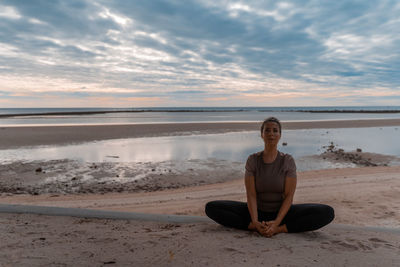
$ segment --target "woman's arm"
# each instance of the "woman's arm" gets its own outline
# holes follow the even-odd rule
[[[247,203],[249,211],[251,218],[251,222],[249,226],[249,229],[253,230],[257,230],[260,234],[263,234],[265,229],[264,225],[258,221],[258,216],[257,205],[256,196],[255,181],[254,176],[246,176],[245,174],[245,184],[247,199]]]
[[[287,232],[286,226],[280,226],[280,224],[290,208],[292,204],[294,196],[295,190],[296,190],[297,178],[291,177],[286,177],[285,182],[284,195],[284,199],[277,216],[275,220],[265,223],[268,227],[266,234],[267,236],[271,236],[277,233],[283,232]]]

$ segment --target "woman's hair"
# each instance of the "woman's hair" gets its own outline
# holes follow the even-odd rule
[[[278,124],[279,128],[279,132],[281,135],[281,127],[282,129],[280,121],[276,118],[274,117],[270,117],[266,119],[265,119],[262,124],[261,129],[261,135],[263,132],[265,124],[269,122],[273,122],[277,124]]]

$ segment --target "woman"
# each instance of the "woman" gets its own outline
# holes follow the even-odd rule
[[[281,124],[278,119],[271,117],[265,120],[261,127],[261,136],[264,142],[264,150],[249,156],[246,164],[245,177],[245,183],[247,198],[247,203],[234,201],[213,201],[206,204],[205,211],[207,216],[224,226],[257,231],[263,236],[270,237],[276,234],[284,232],[299,232],[316,230],[330,223],[334,218],[334,210],[329,206],[321,204],[292,204],[297,182],[296,165],[291,155],[278,151],[277,146],[281,136]]]

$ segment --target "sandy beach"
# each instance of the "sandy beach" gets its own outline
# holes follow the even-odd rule
[[[400,199],[398,195],[400,188],[400,166],[392,167],[371,167],[308,171],[299,173],[298,184],[295,196],[294,203],[309,203],[318,202],[328,204],[335,208],[336,212],[335,222],[345,224],[364,226],[378,226],[394,228],[399,227],[400,215],[397,211],[400,207]],[[131,193],[81,194],[43,194],[35,196],[25,194],[5,195],[0,198],[1,203],[80,208],[122,211],[160,214],[193,215],[205,216],[204,205],[209,201],[219,199],[225,199],[241,201],[246,201],[243,178],[239,178],[231,181],[158,191]]]
[[[0,266],[72,266],[102,265],[123,266],[242,266],[249,265],[290,266],[396,266],[400,258],[400,216],[398,211],[400,207],[400,166],[383,166],[382,155],[364,154],[359,155],[377,166],[369,165],[359,158],[356,168],[330,169],[300,172],[294,203],[325,203],[334,207],[336,216],[333,224],[316,232],[297,234],[280,234],[270,239],[264,238],[255,233],[224,228],[212,222],[190,223],[181,224],[173,223],[124,220],[92,219],[24,214],[0,214],[0,230],[2,234]],[[210,168],[200,172],[183,172],[165,171],[161,177],[158,173],[144,180],[125,184],[118,183],[118,179],[111,183],[86,183],[72,175],[65,182],[44,183],[60,172],[73,172],[75,162],[67,160],[60,161],[24,163],[16,162],[0,166],[0,203],[79,208],[160,214],[191,215],[204,216],[204,204],[211,200],[222,199],[245,201],[242,165],[224,165],[217,162],[207,162]],[[3,127],[0,131],[0,149],[28,146],[69,143],[118,138],[150,136],[197,134],[236,131],[258,130],[259,123],[198,124],[122,125],[91,126],[23,127]],[[284,129],[398,126],[400,120],[368,120],[362,121],[293,122],[284,124]],[[107,176],[110,165],[104,164],[88,165],[86,170]],[[348,154],[334,154],[346,161]],[[82,188],[76,192],[68,188]],[[38,165],[44,170],[37,171]]]
[[[179,224],[117,220],[108,220],[28,215],[0,214],[0,229],[2,236],[0,255],[2,266],[398,266],[400,245],[399,234],[378,230],[347,227],[333,224],[320,231],[298,234],[282,234],[269,239],[261,237],[256,233],[229,229],[210,223],[197,223]]]

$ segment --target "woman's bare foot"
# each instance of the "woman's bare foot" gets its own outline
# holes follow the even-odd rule
[[[257,230],[257,229],[254,223],[252,222],[250,222],[248,226],[249,231],[250,230],[254,230],[253,231]]]
[[[288,231],[286,225],[287,224],[283,225],[282,225],[278,227],[278,232],[276,233],[288,233]]]

